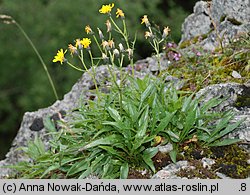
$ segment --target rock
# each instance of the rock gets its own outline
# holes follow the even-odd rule
[[[208,158],[202,158],[201,161],[204,168],[211,169],[211,167],[215,162],[215,160]]]
[[[217,106],[214,110],[219,111],[225,111],[231,109],[234,113],[234,117],[232,121],[231,120],[232,123],[244,119],[243,123],[233,132],[228,135],[229,138],[235,138],[242,139],[243,143],[245,143],[245,147],[250,153],[250,146],[249,148],[250,138],[250,103],[246,101],[246,104],[241,105],[239,101],[242,101],[242,96],[247,99],[249,99],[250,97],[250,86],[244,85],[245,84],[230,83],[227,83],[223,84],[217,84],[206,87],[205,88],[200,90],[196,95],[199,99],[199,97],[203,97],[203,101],[205,102],[212,98],[218,97],[220,99],[226,98],[221,104]]]
[[[220,39],[222,40],[222,44],[224,45],[229,43],[229,40],[231,40],[237,35],[244,33],[248,33],[250,30],[250,9],[249,0],[241,0],[237,1],[231,0],[214,0],[209,2],[201,1],[197,2],[194,8],[194,13],[187,17],[184,22],[182,26],[182,38],[180,44],[184,42],[192,39],[196,37],[203,36],[204,40],[199,43],[205,49],[210,50],[214,50],[218,46],[220,46]]]
[[[172,163],[165,167],[161,170],[159,171],[150,178],[153,179],[174,179],[181,178],[175,175],[175,174],[182,169],[190,168],[194,168],[195,167],[191,167],[188,165],[188,161],[179,161],[177,162],[175,163],[177,164]]]
[[[223,38],[223,45],[227,44],[233,37],[242,33],[248,33],[250,30],[250,11],[249,0],[215,0],[207,2],[201,1],[196,3],[193,14],[186,18],[182,26],[183,35],[180,44],[199,36],[203,36],[199,43],[204,49],[213,50],[219,45],[219,39]],[[41,109],[35,112],[27,112],[25,113],[19,130],[5,159],[0,162],[0,167],[4,165],[11,165],[24,160],[28,160],[21,151],[16,149],[23,146],[27,146],[28,142],[35,139],[33,138],[37,135],[41,136],[46,146],[48,146],[49,137],[44,127],[44,118],[49,117],[55,121],[64,118],[67,122],[68,118],[64,116],[71,112],[79,106],[81,100],[86,101],[89,99],[96,99],[96,95],[91,92],[95,87],[91,74],[92,70],[83,74],[77,83],[73,86],[71,91],[64,96],[63,100],[57,101],[51,106],[47,108]],[[250,97],[250,82],[243,85],[241,84],[231,83],[212,85],[200,90],[196,95],[198,97],[203,97],[203,102],[215,97],[222,99],[227,98],[213,110],[220,111],[224,111],[230,109],[234,110],[235,116],[232,122],[235,122],[244,118],[245,119],[240,127],[228,136],[231,138],[241,138],[245,144],[244,147],[250,151],[250,105],[249,101]],[[159,67],[156,57],[152,57],[136,62],[134,66],[135,72],[135,77],[142,78],[146,75],[154,76],[159,74],[159,70],[166,70],[170,63],[164,54],[161,54],[160,59],[161,66]],[[175,164],[171,164],[161,170],[152,177],[155,179],[178,178],[175,174],[181,169],[189,168],[193,169],[194,167],[188,165],[188,161],[180,161]],[[108,70],[108,66],[100,66],[96,68],[96,79],[98,85],[103,84],[102,91],[108,94],[111,83],[110,80],[111,76]],[[164,81],[166,84],[173,82],[176,88],[180,89],[183,85],[182,81],[177,78],[170,75],[165,75]],[[7,168],[0,168],[0,178],[4,178],[14,172]],[[170,144],[165,146],[160,146],[159,150],[163,152],[169,152],[172,147]],[[130,75],[132,71],[132,67],[128,66],[122,70]],[[116,68],[112,72],[117,75],[119,84],[120,73]],[[205,160],[202,165],[210,166],[212,162]],[[236,73],[232,73],[237,77],[240,77]],[[225,178],[221,174],[220,177]]]
[[[15,149],[25,146],[27,146],[28,142],[33,140],[36,135],[40,136],[45,144],[45,146],[48,146],[48,142],[50,138],[46,133],[47,133],[44,127],[43,121],[45,117],[50,117],[55,121],[59,119],[64,117],[66,113],[69,113],[78,107],[79,105],[85,102],[78,102],[90,99],[95,99],[96,95],[91,92],[95,87],[92,75],[92,70],[90,69],[89,71],[83,74],[76,84],[72,87],[71,91],[64,96],[63,100],[55,102],[52,106],[33,112],[27,112],[25,113],[19,130],[15,138],[12,143],[12,146],[9,151],[6,155],[6,159],[0,161],[0,167],[5,165],[9,165],[14,164],[20,161],[27,160],[27,158],[23,155],[21,151]],[[98,85],[102,84],[103,88],[101,88],[102,92],[109,92],[108,88],[110,87],[111,83],[111,77],[107,65],[103,65],[96,68],[96,80]],[[141,69],[135,70],[135,78],[142,78],[146,75],[150,75],[154,77],[155,72],[154,68],[150,69],[146,69],[145,67],[155,67],[157,63],[155,57],[151,57],[153,58],[148,58],[144,61],[140,61],[135,64],[135,68],[141,65]],[[13,170],[5,168],[0,168],[0,178],[3,178],[11,174]],[[159,66],[161,70],[165,69],[168,64],[162,54],[161,60],[162,66]],[[117,82],[120,83],[120,71],[116,68],[112,71],[117,77]],[[131,70],[125,67],[122,72],[126,73],[131,74]],[[176,85],[178,79],[175,79]]]
[[[23,156],[22,152],[16,149],[23,146],[27,146],[28,142],[34,140],[35,135],[38,135],[42,137],[44,144],[48,145],[49,136],[45,134],[47,133],[44,127],[43,120],[46,117],[50,117],[55,120],[57,120],[73,110],[78,107],[80,103],[79,100],[83,100],[91,97],[89,95],[89,89],[94,89],[94,83],[90,73],[84,73],[77,83],[72,87],[71,91],[64,96],[63,100],[55,102],[52,106],[33,112],[27,112],[24,114],[22,122],[19,130],[14,140],[13,141],[12,146],[9,151],[6,155],[6,159],[0,161],[0,166],[14,164],[18,162],[24,160],[28,159],[24,156]],[[107,66],[99,66],[96,70],[96,79],[98,83],[106,82],[110,76]],[[7,176],[13,171],[6,168],[0,168],[0,178]],[[119,73],[116,69],[114,72]]]

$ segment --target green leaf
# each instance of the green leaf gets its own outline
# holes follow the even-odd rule
[[[121,166],[120,171],[120,179],[127,179],[129,171],[129,167],[128,162],[126,162]]]
[[[169,154],[170,157],[173,162],[176,163],[177,154],[177,150],[175,149],[174,149],[170,151]]]
[[[175,114],[177,112],[170,113],[166,111],[165,114],[166,112],[166,117],[163,118],[158,126],[155,130],[154,133],[157,134],[162,131],[166,131],[165,130],[172,118]]]
[[[106,151],[114,156],[118,157],[120,159],[124,160],[124,158],[121,154],[121,152],[119,152],[116,150],[111,146],[100,146],[98,147]]]
[[[119,141],[122,137],[118,135],[114,135],[116,134],[112,135],[102,138],[95,140],[91,142],[86,145],[81,149],[79,150],[85,150],[96,146],[103,145],[112,145]]]
[[[45,117],[43,120],[43,122],[45,129],[46,129],[50,132],[57,132],[55,125],[49,117]]]
[[[82,160],[82,161],[77,162],[73,164],[67,173],[67,176],[71,176],[78,173],[83,171],[87,169],[89,166],[88,162],[86,160]]]
[[[94,172],[99,168],[100,168],[104,160],[105,162],[107,158],[107,155],[101,154],[100,156],[96,156],[95,160],[91,162],[91,171]]]
[[[204,113],[205,113],[210,109],[217,106],[222,103],[225,99],[224,98],[222,99],[218,97],[214,98],[213,98],[208,101],[204,103],[203,104],[201,107],[201,112]]]
[[[141,116],[138,123],[139,123],[139,127],[138,131],[136,135],[136,138],[140,138],[139,139],[145,136],[146,135],[146,131],[148,126],[148,122],[149,116],[148,117],[149,110],[149,106],[146,106],[144,111]]]
[[[139,109],[141,107],[144,102],[151,94],[155,89],[155,87],[153,83],[150,83],[146,89],[146,90],[141,94],[140,103]]]
[[[143,155],[149,157],[147,158],[152,158],[158,153],[159,149],[156,147],[152,147],[154,148],[146,148],[148,149],[144,150]]]
[[[192,110],[189,110],[189,111],[186,118],[183,131],[181,133],[180,137],[180,141],[183,141],[185,138],[189,133],[190,129],[192,129],[193,128],[196,121],[196,107],[194,106]]]
[[[54,165],[51,165],[48,169],[47,168],[41,176],[41,178],[42,178],[48,174],[50,172],[56,170],[60,168],[60,165],[58,163]]]
[[[239,139],[224,139],[224,140],[216,142],[209,144],[207,145],[210,146],[224,146],[229,145],[240,142],[241,141],[243,140]]]
[[[133,100],[128,99],[128,100],[122,102],[123,104],[123,109],[125,110],[129,117],[132,121],[133,123],[137,121],[139,116],[139,113],[137,112],[137,108],[132,101]]]
[[[184,112],[187,112],[190,106],[191,102],[193,98],[193,94],[191,95],[187,98],[185,98],[183,103],[182,110],[180,111]]]
[[[180,139],[179,135],[170,130],[167,130],[166,132],[170,137],[170,139],[175,142],[181,141],[180,140]]]
[[[91,173],[91,168],[89,168],[83,172],[79,177],[78,179],[83,179],[90,175],[92,172]]]
[[[216,140],[223,137],[237,128],[245,119],[243,119],[233,124],[228,124],[228,126],[223,130],[219,132],[208,140],[208,143],[211,143]]]
[[[216,126],[215,130],[213,131],[212,131],[211,135],[212,137],[218,133],[220,131],[227,126],[228,126],[228,124],[230,120],[232,117],[232,115],[228,115],[230,116],[226,116],[225,118],[222,118]]]
[[[42,140],[41,141],[41,137],[40,139],[36,134],[35,138],[34,143],[37,148],[40,155],[44,154],[45,152],[45,146]]]
[[[148,148],[145,150],[144,151],[142,155],[143,160],[150,168],[154,173],[155,171],[155,169],[152,159],[157,153],[158,152],[158,148],[154,147],[152,148]]]
[[[121,116],[120,116],[118,111],[110,107],[107,107],[107,110],[112,118],[116,121],[121,121]]]

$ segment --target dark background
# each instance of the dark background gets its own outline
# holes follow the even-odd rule
[[[72,86],[82,74],[64,65],[52,63],[53,58],[59,48],[65,48],[77,38],[81,38],[85,37],[84,27],[88,24],[95,30],[97,26],[105,32],[106,28],[104,24],[107,18],[98,12],[102,4],[109,4],[113,1],[87,0],[27,0],[23,1],[19,0],[0,0],[0,14],[5,14],[13,16],[17,22],[21,25],[35,45],[43,58],[54,81],[61,100],[65,93],[69,92]],[[44,70],[37,57],[27,41],[15,25],[7,25],[0,22],[0,159],[3,159],[10,146],[12,140],[15,136],[18,129],[24,113],[46,107],[54,103],[55,99]],[[137,30],[138,36],[136,46],[136,59],[141,59],[152,55],[152,50],[147,42],[144,38],[144,33],[145,29],[144,25],[140,25],[140,18],[145,14],[147,14],[151,22],[160,26],[170,26],[171,30],[171,39],[177,42],[180,40],[181,32],[181,25],[186,17],[192,12],[194,4],[197,0],[127,0],[114,0],[115,6],[121,8],[125,12],[128,29],[132,36]]]

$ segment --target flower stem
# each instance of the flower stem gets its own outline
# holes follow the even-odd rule
[[[75,66],[69,62],[67,60],[67,64],[76,70],[83,72],[85,71]]]
[[[39,59],[45,71],[51,86],[56,99],[56,100],[60,99],[58,97],[57,91],[56,90],[52,79],[46,65],[43,60],[43,59],[39,53],[35,46],[29,37],[21,26],[14,20],[16,22],[14,22],[15,24],[24,36],[29,43]]]

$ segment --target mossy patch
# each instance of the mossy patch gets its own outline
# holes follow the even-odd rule
[[[229,45],[224,48],[218,48],[214,51],[207,51],[196,45],[190,46],[191,50],[192,51],[183,53],[181,60],[172,63],[167,72],[176,77],[185,81],[184,90],[198,91],[200,89],[212,84],[224,83],[229,82],[234,82],[242,84],[246,82],[250,79],[250,38],[249,34],[243,34],[231,41]],[[235,70],[241,77],[236,77],[232,74]],[[189,45],[194,42],[192,38]],[[180,49],[183,47],[180,45]]]
[[[240,147],[236,144],[228,146],[218,147],[210,147],[212,148],[203,147],[196,143],[191,143],[186,151],[183,148],[183,152],[185,160],[189,161],[190,165],[196,167],[196,169],[184,169],[179,171],[177,175],[178,176],[190,178],[194,178],[196,177],[205,179],[206,178],[214,179],[217,178],[216,172],[222,173],[231,178],[238,179],[242,179],[250,177],[250,165],[246,161],[250,159],[250,155],[244,149]],[[202,163],[201,163],[200,159],[205,157],[213,159],[215,162],[210,169],[206,167],[203,167]]]
[[[242,86],[242,90],[241,95],[239,95],[238,94],[237,99],[235,103],[235,107],[239,108],[244,107],[250,107],[250,87],[244,86]]]

